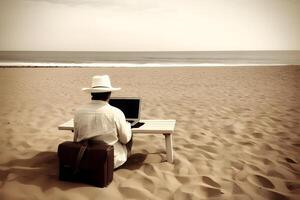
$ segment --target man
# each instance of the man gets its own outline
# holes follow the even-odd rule
[[[86,139],[95,140],[100,140],[105,142],[110,145],[114,145],[114,168],[118,167],[125,163],[130,154],[132,142],[132,135],[131,128],[130,124],[126,121],[124,113],[119,109],[108,104],[109,99],[112,91],[116,91],[122,88],[115,88],[111,86],[110,79],[108,75],[103,75],[101,76],[94,76],[92,82],[92,88],[83,88],[82,90],[87,92],[91,94],[92,98],[90,103],[76,110],[74,118],[74,123],[75,141],[81,141]]]

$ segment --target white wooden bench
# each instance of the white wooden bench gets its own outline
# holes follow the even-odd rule
[[[132,133],[135,134],[163,134],[165,137],[166,152],[167,156],[167,161],[171,163],[173,162],[173,153],[172,134],[174,133],[175,129],[176,120],[170,119],[172,120],[141,120],[139,121],[145,124],[143,125],[138,128],[132,128]],[[73,131],[74,129],[74,124],[73,119],[70,120],[58,126],[59,131],[60,130],[68,130]]]

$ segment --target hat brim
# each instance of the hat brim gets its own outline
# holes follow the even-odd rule
[[[82,88],[82,91],[84,91],[88,93],[100,93],[109,92],[121,90],[121,88]]]

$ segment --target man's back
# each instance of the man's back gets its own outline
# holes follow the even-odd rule
[[[131,131],[130,124],[126,123],[125,117],[121,110],[115,107],[111,106],[105,101],[96,100],[92,100],[89,104],[83,106],[78,109],[77,110],[74,117],[74,122],[75,140],[79,141],[87,139],[94,139],[103,141],[110,145],[114,145],[115,149],[115,159],[121,159],[122,163],[127,157],[127,153],[122,144],[126,144],[131,138]]]
[[[105,139],[104,141],[112,146],[118,140],[117,136],[117,132],[114,120],[114,111],[106,102],[102,101],[93,101],[88,104],[81,107],[76,111],[74,119],[75,130],[76,140],[79,141],[97,136],[101,135],[105,137],[105,135],[110,135],[110,138]]]

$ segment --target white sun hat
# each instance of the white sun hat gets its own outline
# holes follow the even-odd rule
[[[91,93],[101,93],[106,92],[117,91],[121,89],[122,88],[118,88],[112,87],[110,80],[110,77],[107,75],[95,75],[97,76],[93,76],[92,80],[92,84],[91,88],[82,88],[83,91]]]

